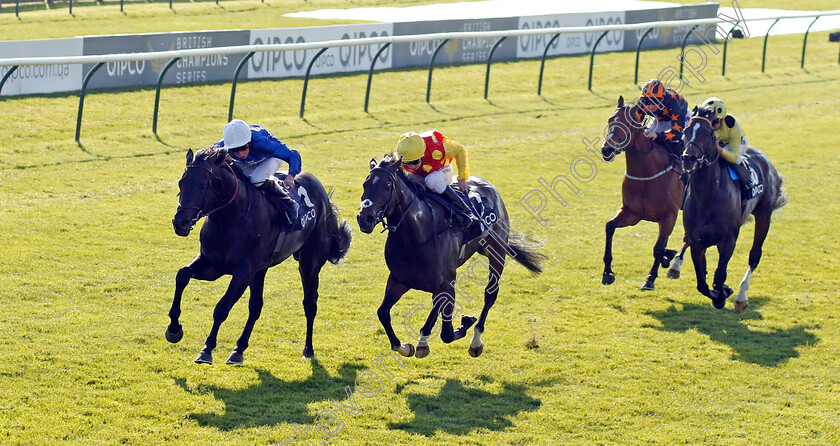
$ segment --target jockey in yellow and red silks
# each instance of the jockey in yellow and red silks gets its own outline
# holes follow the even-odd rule
[[[643,86],[639,102],[641,111],[637,118],[641,121],[644,114],[649,115],[655,118],[644,130],[645,136],[668,147],[677,157],[682,154],[684,145],[682,136],[686,121],[688,105],[685,99],[675,90],[668,88],[657,79],[650,79]]]
[[[453,177],[452,161],[456,160],[458,167],[458,187],[465,195],[468,191],[469,168],[468,161],[468,152],[464,146],[436,131],[428,131],[421,134],[410,132],[401,135],[396,148],[396,152],[402,161],[402,166],[409,174],[413,175],[424,182],[428,189],[447,199],[461,214],[462,223],[468,228],[479,221],[472,211],[449,185]]]

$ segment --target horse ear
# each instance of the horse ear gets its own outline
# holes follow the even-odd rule
[[[618,106],[619,108],[624,106],[624,100],[623,95],[620,95],[618,99]]]
[[[192,150],[193,149],[189,149],[187,154],[186,157],[186,164],[189,165],[193,162],[194,158],[194,154]]]
[[[371,170],[375,167],[376,167],[377,163],[374,157],[370,161],[369,165]]]
[[[227,149],[223,148],[222,147],[219,151],[218,156],[215,162],[217,165],[221,165],[227,158],[228,157],[228,153]]]
[[[692,116],[698,115],[697,114],[698,110],[698,106],[695,105],[692,111]]]

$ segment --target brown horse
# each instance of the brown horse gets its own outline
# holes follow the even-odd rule
[[[712,125],[716,117],[714,110],[695,107],[684,136],[687,145],[681,159],[685,170],[691,175],[684,208],[683,221],[697,278],[697,289],[704,295],[710,298],[715,308],[722,309],[733,290],[725,284],[728,263],[734,251],[740,229],[751,213],[755,218],[755,230],[753,243],[749,256],[749,267],[740,284],[734,307],[741,312],[749,305],[746,292],[749,288],[751,275],[758,266],[762,253],[762,246],[769,229],[772,213],[786,204],[787,199],[782,189],[783,180],[765,154],[755,147],[748,147],[744,156],[755,163],[764,181],[764,192],[752,199],[742,200],[739,183],[730,179],[727,163],[721,162]],[[713,289],[709,289],[706,279],[706,248],[716,246],[719,253],[719,262],[714,276]]]
[[[539,244],[531,242],[521,234],[510,231],[508,214],[499,193],[491,183],[478,177],[470,177],[470,189],[487,201],[495,212],[481,217],[490,230],[465,244],[465,234],[462,228],[452,226],[452,213],[438,201],[420,197],[425,188],[407,177],[399,160],[387,155],[381,162],[370,161],[371,172],[364,182],[361,209],[357,218],[361,232],[370,233],[381,222],[389,232],[385,244],[385,261],[390,271],[383,301],[377,312],[393,350],[410,357],[416,353],[412,343],[401,343],[391,324],[390,310],[408,290],[415,289],[432,293],[433,307],[419,335],[416,357],[423,357],[429,354],[428,339],[440,312],[443,322],[440,336],[445,344],[464,337],[468,329],[475,323],[474,335],[470,343],[469,354],[475,358],[484,351],[481,336],[484,332],[487,316],[497,297],[506,254],[535,274],[542,272],[541,264],[547,257],[538,252]],[[452,315],[455,304],[456,269],[477,252],[486,256],[489,262],[489,276],[485,291],[484,307],[479,318],[462,316],[460,328],[452,329]]]
[[[637,104],[625,105],[623,96],[618,99],[617,109],[608,121],[608,134],[602,146],[602,155],[605,161],[612,161],[620,152],[625,152],[626,164],[625,176],[622,185],[622,205],[615,217],[607,222],[604,261],[605,266],[601,282],[607,286],[615,281],[615,275],[611,268],[612,258],[612,240],[616,228],[635,225],[642,220],[657,222],[659,226],[659,235],[653,250],[654,262],[647,278],[641,288],[645,290],[653,290],[660,265],[667,268],[677,252],[666,248],[667,241],[674,227],[684,191],[684,186],[676,169],[679,165],[679,160],[669,149],[653,142],[642,134],[644,125],[638,118],[641,107]],[[680,277],[678,268],[676,274],[672,278]],[[680,256],[685,249],[684,244]]]

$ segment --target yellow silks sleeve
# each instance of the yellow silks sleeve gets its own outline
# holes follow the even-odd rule
[[[458,166],[458,180],[468,180],[470,175],[469,171],[468,152],[464,146],[448,137],[443,137],[443,144],[446,151],[446,157],[454,158]]]
[[[742,139],[745,135],[743,130],[739,121],[730,115],[723,120],[719,129],[715,131],[715,135],[720,142],[722,146],[729,144],[728,150],[721,150],[721,156],[731,163],[735,163],[738,158]],[[727,121],[729,121],[733,124],[730,128]]]

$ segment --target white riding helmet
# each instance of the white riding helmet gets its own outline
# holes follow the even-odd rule
[[[223,132],[223,141],[226,148],[233,149],[247,145],[251,140],[251,132],[247,123],[239,119],[234,119],[225,125]]]

